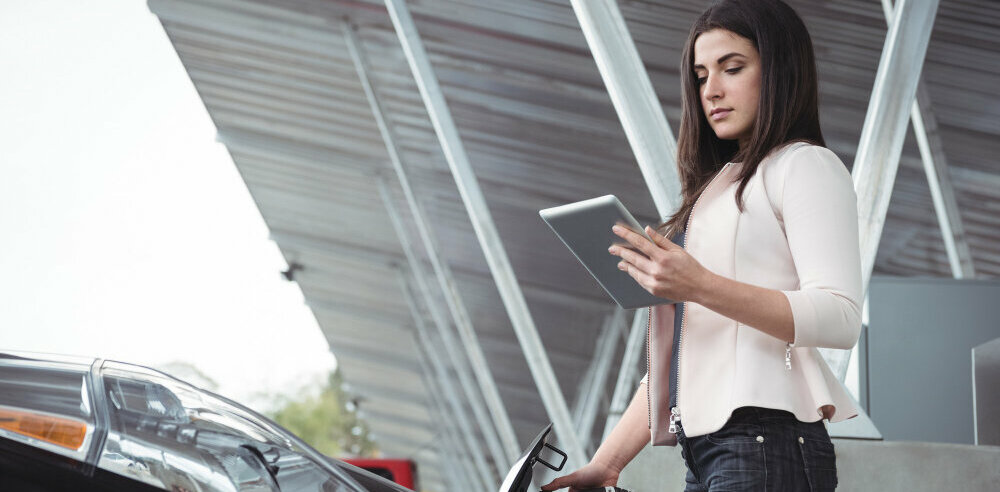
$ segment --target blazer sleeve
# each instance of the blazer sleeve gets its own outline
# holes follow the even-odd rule
[[[790,252],[799,278],[799,290],[782,291],[790,303],[794,322],[794,345],[798,347],[819,347],[851,349],[860,335],[862,291],[857,200],[851,176],[842,162],[833,152],[824,147],[811,145],[790,153],[785,168],[780,204],[780,211]]]

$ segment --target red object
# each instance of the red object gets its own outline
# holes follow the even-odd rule
[[[355,458],[348,458],[343,461],[373,473],[415,491],[417,480],[416,465],[414,461],[406,459],[377,459]]]

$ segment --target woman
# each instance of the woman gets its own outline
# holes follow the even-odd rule
[[[656,230],[646,227],[655,244],[628,230],[614,231],[630,244],[612,246],[608,252],[621,258],[619,266],[652,294],[680,302],[651,308],[647,358],[649,371],[623,416],[589,464],[544,486],[542,490],[579,489],[616,484],[620,470],[652,439],[653,445],[680,445],[687,468],[687,491],[741,490],[832,491],[837,483],[834,449],[822,419],[837,422],[857,415],[850,398],[822,359],[816,347],[851,349],[860,333],[861,283],[856,199],[851,178],[843,163],[825,147],[818,119],[816,70],[810,37],[800,18],[781,0],[726,0],[709,7],[692,27],[681,63],[683,110],[678,142],[678,161],[683,197],[681,208]]]

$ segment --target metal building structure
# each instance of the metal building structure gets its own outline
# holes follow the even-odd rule
[[[689,28],[708,1],[523,0],[504,2],[460,0],[149,0],[190,76],[285,259],[303,267],[294,273],[383,452],[416,459],[425,489],[494,488],[519,448],[551,420],[561,443],[577,463],[601,440],[616,386],[618,403],[641,375],[643,360],[636,355],[633,314],[619,311],[538,217],[537,210],[612,192],[644,223],[657,223],[671,205],[673,135],[680,117],[679,58]],[[892,84],[918,73],[913,105],[875,83],[894,10],[889,0],[790,1],[812,33],[818,63],[822,125],[828,146],[850,167],[879,141],[861,134],[867,119],[879,113],[874,93],[903,108],[911,121],[899,148],[898,171],[868,198],[891,198],[879,229],[873,274],[990,277],[1000,276],[1000,168],[994,160],[1000,151],[1000,9],[986,0],[902,1],[899,49],[920,48],[920,33],[905,28],[933,23],[924,61],[886,74]],[[660,127],[662,143],[642,131]],[[619,378],[623,357],[633,370]]]

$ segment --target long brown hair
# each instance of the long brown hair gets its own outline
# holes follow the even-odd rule
[[[657,228],[670,238],[685,227],[695,201],[715,174],[728,162],[742,162],[736,199],[739,210],[743,211],[743,192],[760,163],[770,152],[785,144],[800,140],[825,147],[819,123],[817,78],[814,54],[810,36],[802,20],[791,7],[780,0],[723,0],[712,5],[700,16],[691,28],[683,53],[680,68],[682,95],[682,115],[679,129],[677,162],[682,188],[682,203],[678,211]],[[741,150],[736,140],[720,140],[710,126],[702,108],[697,77],[693,69],[695,42],[700,35],[714,29],[725,29],[749,40],[760,54],[761,76],[759,105],[751,136]]]

